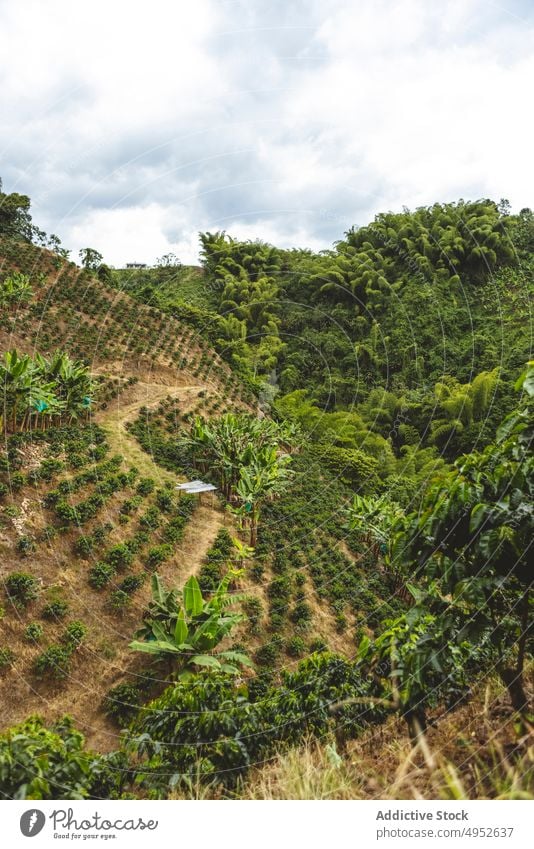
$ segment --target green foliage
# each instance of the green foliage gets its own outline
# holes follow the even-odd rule
[[[110,548],[106,553],[106,562],[110,564],[114,570],[123,570],[130,566],[133,561],[134,555],[127,543],[118,543]]]
[[[12,309],[18,305],[29,302],[33,295],[33,291],[31,287],[30,278],[26,275],[19,272],[15,272],[7,276],[0,283],[0,308]]]
[[[147,477],[145,478],[141,478],[137,485],[136,490],[139,495],[146,496],[150,494],[154,491],[155,485],[155,481],[151,478]]]
[[[123,759],[116,755],[103,758],[85,750],[83,735],[74,729],[71,718],[67,717],[47,728],[39,717],[34,716],[0,735],[0,794],[6,799],[82,799],[90,797],[113,797],[119,790],[121,779],[119,770]]]
[[[55,599],[43,607],[42,614],[43,618],[54,621],[64,619],[69,611],[69,606],[67,602],[61,599]]]
[[[128,683],[124,683],[111,688],[108,692],[103,702],[103,708],[106,714],[115,720],[120,727],[126,727],[137,714],[141,703],[141,690],[136,686]]]
[[[301,657],[306,651],[306,645],[301,636],[296,636],[289,639],[286,646],[286,650],[287,654],[291,657]]]
[[[12,573],[5,579],[5,589],[7,597],[11,601],[18,607],[26,607],[39,596],[39,587],[37,579],[28,573],[18,572]]]
[[[251,665],[245,654],[229,650],[224,651],[216,650],[219,644],[243,618],[241,614],[227,612],[229,607],[241,600],[239,596],[229,594],[228,587],[236,573],[228,572],[208,601],[203,598],[197,579],[192,575],[183,587],[181,604],[175,590],[166,591],[157,573],[151,578],[152,600],[144,617],[144,626],[136,634],[137,639],[129,645],[131,649],[151,654],[158,658],[165,658],[179,662],[181,669],[204,667],[237,675],[239,665]]]
[[[64,643],[72,650],[77,649],[85,639],[88,632],[87,626],[83,623],[77,620],[68,624],[67,628],[66,628],[62,638]]]
[[[0,670],[4,670],[11,667],[15,660],[15,655],[11,648],[4,647],[0,647]]]
[[[332,445],[320,444],[313,447],[310,453],[320,462],[327,466],[342,482],[354,487],[370,492],[377,488],[379,465],[378,461],[361,450],[337,447]]]
[[[424,712],[431,699],[443,694],[443,687],[474,673],[478,651],[484,650],[487,661],[494,665],[508,689],[513,707],[521,713],[528,709],[528,702],[523,683],[524,664],[529,648],[528,637],[532,622],[531,598],[532,574],[529,546],[534,534],[534,460],[531,449],[534,432],[534,366],[531,362],[516,386],[523,391],[520,407],[507,416],[498,431],[496,442],[483,450],[460,458],[449,473],[427,493],[420,512],[398,521],[398,531],[392,553],[406,573],[411,571],[417,583],[409,586],[416,603],[408,613],[391,624],[373,645],[366,641],[360,653],[365,657],[374,651],[379,663],[387,654],[390,658],[390,678],[394,699],[405,713],[409,722],[417,721],[419,732],[424,726]]]
[[[72,650],[70,645],[55,645],[51,645],[37,657],[34,663],[34,671],[41,677],[48,677],[52,679],[59,680],[66,678],[69,673]]]
[[[291,458],[287,453],[280,451],[279,445],[287,442],[294,433],[291,428],[281,426],[268,419],[258,419],[249,415],[228,413],[214,421],[207,421],[199,417],[195,419],[189,435],[182,436],[179,443],[190,452],[193,464],[203,472],[208,470],[216,476],[224,496],[231,505],[235,503],[235,511],[240,517],[242,525],[250,527],[250,545],[255,547],[261,506],[265,499],[281,494],[286,489],[290,476],[288,468]]]
[[[24,632],[24,636],[27,641],[31,643],[35,643],[39,642],[42,637],[44,632],[44,628],[40,623],[36,622],[31,622],[26,628]]]
[[[12,431],[32,429],[38,425],[45,427],[66,420],[70,423],[87,417],[92,403],[95,388],[88,369],[82,362],[72,360],[66,352],[57,351],[48,359],[37,353],[33,359],[28,355],[13,350],[5,353],[3,361],[0,365],[0,406],[1,412],[0,425]]]
[[[79,255],[82,267],[86,270],[97,271],[101,266],[103,258],[101,254],[96,250],[92,248],[84,248],[79,251]]]
[[[89,584],[95,589],[101,589],[109,584],[116,573],[116,568],[106,562],[98,562],[89,570]]]
[[[362,678],[356,665],[336,656],[323,652],[301,662],[294,673],[283,672],[281,683],[266,690],[257,701],[252,701],[245,685],[220,674],[213,673],[197,675],[168,687],[162,695],[142,709],[131,731],[128,748],[138,761],[136,781],[162,796],[177,786],[188,786],[195,781],[233,786],[250,766],[265,759],[285,745],[296,745],[310,735],[324,736],[336,725],[342,728],[346,737],[352,737],[381,715],[379,710],[365,707],[364,703],[372,691],[369,683]],[[334,704],[340,704],[335,717],[331,709]]]

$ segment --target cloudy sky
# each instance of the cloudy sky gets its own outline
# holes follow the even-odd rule
[[[365,224],[379,211],[463,198],[507,197],[515,209],[534,205],[533,170],[531,166],[534,63],[534,7],[530,0],[441,0],[144,0],[46,0],[0,0],[0,171],[6,191],[21,191],[32,196],[34,221],[49,232],[56,232],[68,248],[97,247],[114,266],[133,260],[149,262],[171,249],[187,262],[196,260],[199,230],[223,229],[242,238],[263,238],[284,246],[329,247],[351,224]]]

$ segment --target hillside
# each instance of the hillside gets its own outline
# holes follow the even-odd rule
[[[227,368],[190,328],[107,288],[98,280],[63,262],[58,269],[54,256],[28,245],[13,251],[4,245],[2,274],[18,271],[40,280],[31,305],[4,317],[0,338],[1,349],[47,353],[57,348],[67,349],[90,363],[101,384],[95,411],[84,426],[6,437],[11,472],[3,475],[7,489],[1,508],[2,579],[19,570],[34,575],[40,586],[39,604],[25,611],[5,609],[2,642],[13,650],[14,660],[3,673],[0,690],[4,706],[1,723],[5,728],[35,712],[49,720],[70,712],[90,743],[105,751],[116,745],[116,730],[103,710],[102,701],[110,688],[126,681],[142,684],[146,677],[138,658],[132,658],[128,646],[150,596],[148,574],[142,568],[153,547],[167,541],[166,532],[175,513],[158,509],[158,495],[171,491],[185,476],[179,465],[161,459],[160,432],[169,440],[188,415],[247,409],[252,399]],[[237,536],[236,523],[216,502],[192,505],[185,513],[183,535],[157,571],[166,583],[180,586],[192,574],[199,573],[221,529]],[[69,621],[82,621],[89,631],[83,646],[58,684],[34,673],[35,660],[47,645],[56,645]],[[91,497],[96,487],[117,474],[124,475],[100,510],[88,520],[63,523],[51,499],[56,491],[69,486],[75,506]],[[146,527],[148,539],[141,542],[125,576],[112,580],[105,591],[90,585],[91,570]],[[342,651],[347,642],[336,630],[335,613],[322,608],[313,591],[299,584],[312,609],[307,646],[315,637]],[[259,561],[254,569],[257,580],[242,582],[242,589],[259,602],[252,645],[270,644],[270,633],[264,624],[269,568]],[[310,548],[310,557],[324,545],[336,545],[326,529],[317,528],[318,543]],[[121,591],[125,581],[139,578],[145,583],[129,592],[127,598],[113,598],[113,591]],[[150,424],[145,452],[130,430],[135,423],[140,437],[148,415]],[[36,641],[25,635],[29,625],[37,621],[45,632]],[[353,555],[337,551],[342,566],[351,564]],[[144,480],[151,482],[153,492],[138,494]],[[142,519],[155,510],[154,528]],[[324,522],[331,521],[334,505],[324,511]],[[274,546],[263,546],[268,562]],[[89,551],[80,547],[97,536]],[[58,610],[42,617],[51,603]],[[290,666],[295,662],[287,655],[284,664]]]
[[[79,269],[57,249],[37,248],[25,231],[0,237],[0,352],[2,356],[2,449],[0,457],[0,574],[4,588],[0,620],[0,764],[22,763],[35,746],[45,757],[38,776],[7,767],[0,789],[5,797],[178,797],[192,793],[220,798],[306,797],[297,785],[307,769],[310,795],[382,797],[389,781],[403,795],[455,792],[446,778],[458,769],[457,797],[529,796],[532,722],[532,451],[534,378],[530,355],[534,222],[528,209],[516,216],[487,200],[387,214],[321,253],[281,250],[262,242],[238,242],[223,234],[202,234],[202,268],[180,266],[171,258],[155,269],[115,270],[98,263]],[[484,711],[485,729],[471,751],[453,743],[456,728],[469,736],[478,710]],[[177,484],[200,477],[216,486],[216,494],[178,494]],[[503,783],[489,779],[493,761]],[[66,764],[75,776],[62,785]]]

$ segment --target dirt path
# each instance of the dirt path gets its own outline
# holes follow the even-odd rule
[[[155,463],[149,454],[144,451],[129,433],[126,426],[135,420],[143,407],[153,408],[166,398],[181,398],[186,405],[192,402],[205,387],[201,384],[181,385],[183,386],[138,382],[136,386],[136,400],[124,404],[120,397],[104,411],[98,412],[94,420],[104,428],[112,453],[120,453],[128,464],[136,466],[142,475],[154,477],[158,482],[179,481],[176,476]]]
[[[143,679],[149,666],[148,657],[132,653],[129,646],[150,596],[149,582],[136,594],[132,608],[122,617],[103,615],[102,599],[85,593],[86,577],[80,571],[79,564],[71,564],[67,562],[60,573],[73,594],[72,612],[88,624],[93,637],[80,651],[79,659],[66,681],[59,685],[39,683],[35,687],[21,676],[13,684],[7,720],[11,725],[30,713],[39,713],[51,722],[68,712],[85,735],[89,747],[101,752],[111,751],[119,746],[118,729],[102,711],[102,699],[111,687],[140,675]],[[200,384],[178,386],[138,382],[130,392],[130,398],[123,404],[120,399],[96,415],[96,421],[105,430],[112,452],[123,455],[127,465],[137,465],[141,474],[152,477],[158,482],[179,482],[178,476],[161,468],[139,445],[126,429],[126,425],[137,417],[141,406],[153,407],[169,396],[182,398],[182,410],[194,403],[199,392],[206,388]],[[198,572],[225,519],[225,514],[215,498],[212,503],[198,504],[187,525],[183,538],[172,557],[157,570],[167,586],[181,586],[190,575]]]

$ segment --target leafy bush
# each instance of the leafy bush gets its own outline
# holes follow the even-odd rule
[[[68,646],[56,645],[50,645],[44,652],[37,657],[34,663],[34,669],[37,674],[42,677],[47,676],[57,680],[67,677],[69,670],[71,654],[71,650]]]
[[[88,629],[86,625],[80,621],[75,620],[68,625],[62,637],[63,642],[72,650],[78,648],[84,640],[88,632]]]
[[[35,551],[36,547],[35,541],[28,535],[22,535],[18,540],[16,546],[17,551],[24,556],[27,556],[31,553]]]
[[[131,605],[132,600],[128,592],[127,592],[122,589],[117,589],[111,592],[108,603],[110,610],[116,613],[121,614],[125,612]]]
[[[358,665],[325,651],[301,661],[294,673],[283,672],[281,683],[268,687],[268,678],[259,681],[258,699],[252,703],[247,686],[217,673],[194,675],[186,681],[179,681],[167,688],[162,695],[142,708],[133,726],[127,747],[138,760],[136,767],[136,781],[142,786],[164,796],[177,785],[195,780],[232,786],[251,765],[265,759],[285,745],[296,745],[308,735],[323,736],[337,726],[348,737],[357,735],[368,724],[383,719],[383,709],[369,706],[369,697],[374,694],[373,685],[363,676]],[[330,709],[333,703],[341,703],[335,716]]]
[[[150,495],[154,491],[155,487],[155,482],[151,477],[140,478],[136,488],[136,491],[139,495],[144,497]]]
[[[287,654],[291,657],[301,657],[305,653],[306,649],[306,645],[303,639],[298,636],[296,636],[289,639],[286,646],[286,650]]]
[[[119,589],[126,593],[131,594],[138,590],[143,584],[146,578],[145,573],[140,573],[135,575],[130,575],[123,580],[119,585]]]
[[[134,555],[127,543],[118,543],[108,550],[105,556],[108,563],[117,570],[125,569],[132,563]]]
[[[156,504],[159,509],[163,512],[169,512],[173,509],[174,505],[174,497],[172,491],[162,489],[157,491],[156,498]]]
[[[4,647],[0,649],[0,670],[8,668],[13,664],[15,659],[15,655],[13,651],[8,648]]]
[[[26,628],[24,632],[25,639],[29,642],[39,642],[44,632],[43,626],[37,622],[31,622]]]
[[[141,702],[141,694],[139,688],[131,684],[124,683],[111,688],[104,699],[103,704],[103,708],[106,714],[111,717],[122,727],[126,727],[137,713]]]
[[[247,617],[251,633],[254,634],[258,633],[260,621],[263,614],[263,606],[261,600],[254,596],[247,598],[243,605],[244,610]]]
[[[106,562],[99,562],[89,570],[89,585],[95,589],[101,589],[110,583],[110,582],[116,573],[116,569],[110,564]]]
[[[150,548],[147,555],[146,564],[148,568],[152,570],[156,569],[158,565],[171,557],[173,552],[172,545],[165,543]]]
[[[39,591],[38,581],[34,577],[27,573],[18,572],[10,574],[6,579],[5,584],[6,593],[9,599],[18,607],[25,607],[38,597]]]
[[[0,793],[4,799],[55,799],[112,798],[120,793],[121,779],[124,767],[124,757],[116,754],[102,757],[84,750],[84,739],[82,734],[74,729],[71,718],[67,717],[47,728],[39,717],[33,716],[0,735]]]
[[[55,599],[45,606],[42,611],[42,617],[49,620],[56,620],[65,618],[69,610],[69,606],[68,603],[60,599]]]

